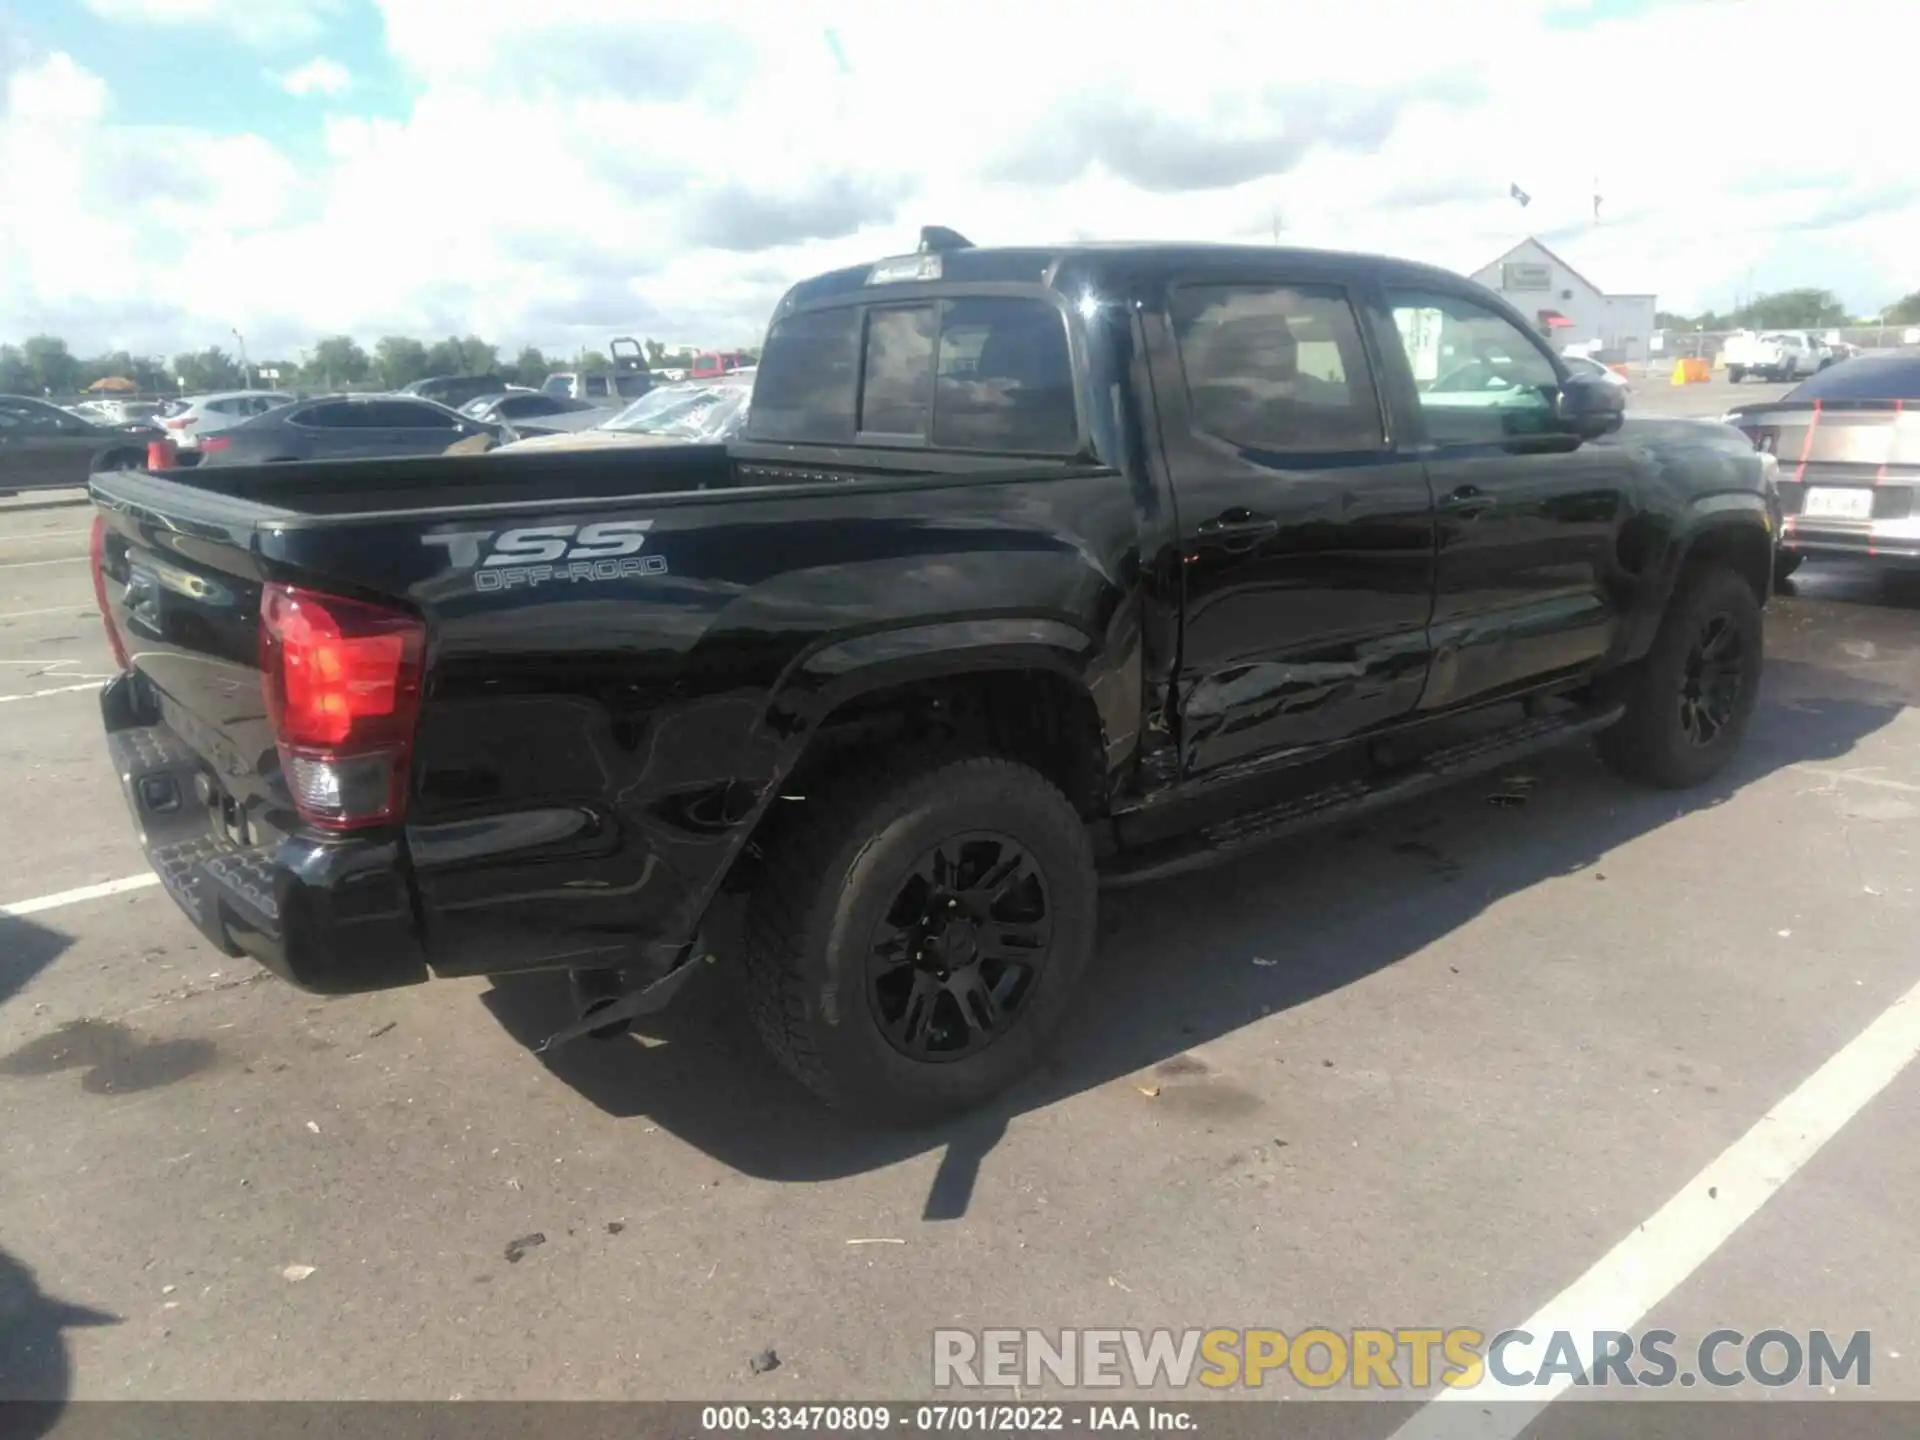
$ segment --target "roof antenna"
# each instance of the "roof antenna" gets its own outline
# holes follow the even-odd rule
[[[919,253],[925,254],[951,250],[974,248],[971,242],[950,228],[935,225],[922,227],[920,231]]]

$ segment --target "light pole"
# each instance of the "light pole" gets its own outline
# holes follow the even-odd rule
[[[244,337],[235,327],[230,330],[237,343],[245,387],[249,389],[253,388],[251,369],[247,361]]]

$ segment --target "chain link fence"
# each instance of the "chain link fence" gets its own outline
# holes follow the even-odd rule
[[[1897,324],[1873,324],[1829,327],[1807,327],[1810,333],[1831,343],[1836,340],[1867,350],[1893,349],[1920,343],[1920,327]],[[1656,332],[1661,339],[1661,348],[1653,353],[1648,363],[1653,367],[1681,358],[1705,358],[1711,361],[1718,357],[1730,336],[1746,332],[1734,330],[1682,330],[1669,329]]]

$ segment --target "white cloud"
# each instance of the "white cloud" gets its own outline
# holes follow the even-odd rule
[[[353,84],[352,76],[344,66],[324,56],[318,56],[297,67],[274,76],[276,83],[287,93],[296,97],[321,96],[333,97],[345,93]]]
[[[1736,289],[1823,285],[1862,311],[1919,286],[1920,185],[1884,138],[1907,130],[1901,87],[1863,83],[1815,93],[1817,117],[1749,134],[1729,127],[1723,101],[1804,43],[1804,0],[1745,0],[1733,26],[1723,5],[1676,0],[1578,30],[1547,21],[1558,0],[1453,0],[1441,7],[1375,0],[1281,0],[1251,11],[1235,0],[1182,0],[1177,21],[1085,0],[983,0],[937,25],[886,0],[732,0],[725,6],[586,0],[377,0],[405,108],[358,79],[351,92],[399,119],[333,108],[300,164],[265,142],[168,132],[168,164],[137,173],[161,139],[114,120],[98,83],[61,56],[16,76],[0,142],[38,165],[34,206],[7,206],[0,314],[67,315],[76,345],[139,323],[170,350],[210,342],[238,322],[255,350],[295,347],[326,331],[466,333],[563,349],[630,332],[725,343],[756,339],[783,286],[814,271],[908,248],[920,223],[950,224],[981,243],[1110,238],[1267,239],[1277,211],[1288,243],[1387,250],[1470,271],[1531,230],[1607,289],[1657,292],[1666,309],[1729,304]],[[1861,0],[1823,13],[1823,44],[1836,54],[1871,53],[1905,5]],[[87,0],[98,11],[230,24],[250,0]],[[297,0],[280,14],[320,16],[319,0]],[[1524,211],[1506,196],[1515,181],[1535,197]],[[1590,224],[1596,179],[1604,224]]]
[[[83,0],[87,9],[109,21],[165,27],[209,27],[223,30],[250,45],[265,47],[306,43],[321,32],[326,16],[338,8],[338,0]]]

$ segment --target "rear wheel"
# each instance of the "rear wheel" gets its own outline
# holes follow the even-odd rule
[[[1735,384],[1741,384],[1745,376],[1745,371],[1743,367],[1735,366],[1731,366],[1728,371],[1730,383]]]
[[[1731,569],[1711,563],[1685,572],[1648,655],[1626,675],[1620,696],[1628,706],[1622,720],[1596,737],[1600,754],[1610,768],[1631,779],[1665,788],[1685,788],[1705,782],[1721,769],[1740,744],[1756,701],[1763,665],[1763,630],[1759,600],[1745,580]]]
[[[764,874],[748,910],[745,974],[750,1011],[763,1038],[785,1068],[828,1104],[891,1123],[923,1124],[977,1105],[1027,1073],[1063,1017],[1093,947],[1096,906],[1094,863],[1082,820],[1065,797],[1038,772],[998,758],[973,758],[826,783],[790,828],[770,838]]]

